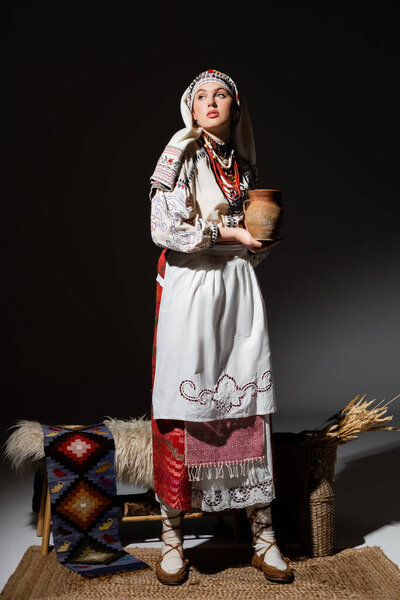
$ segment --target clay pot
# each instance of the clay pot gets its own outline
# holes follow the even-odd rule
[[[244,215],[246,227],[255,239],[262,241],[277,241],[281,219],[281,194],[280,190],[270,189],[256,189],[247,191],[248,198],[244,202]]]

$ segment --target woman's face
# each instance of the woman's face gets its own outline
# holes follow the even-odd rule
[[[225,141],[229,138],[230,130],[230,124],[233,116],[234,100],[227,90],[217,82],[210,82],[202,84],[196,92],[193,103],[192,116],[203,129],[212,134]]]

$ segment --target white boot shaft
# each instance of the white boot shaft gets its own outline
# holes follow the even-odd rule
[[[271,545],[269,544],[275,541],[275,533],[272,526],[271,508],[269,504],[263,504],[259,503],[254,505],[246,507],[246,512],[251,524],[251,528],[253,537],[253,547],[258,556],[262,557],[264,553],[264,561],[268,564],[280,570],[287,570],[287,565],[280,553],[278,548],[275,544]],[[264,551],[269,548],[266,552]]]
[[[162,560],[161,567],[164,571],[170,574],[178,572],[184,564],[178,549],[171,549],[171,547],[179,546],[182,553],[183,538],[182,531],[182,524],[183,516],[182,511],[170,507],[160,501],[161,516],[163,517],[162,522],[162,546],[161,550],[162,556],[166,555]]]

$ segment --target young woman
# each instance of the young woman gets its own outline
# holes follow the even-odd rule
[[[209,512],[245,507],[252,525],[254,552],[252,565],[262,570],[269,580],[285,582],[293,581],[293,572],[277,547],[271,521],[270,503],[275,496],[271,444],[270,414],[276,410],[265,307],[254,268],[269,252],[244,228],[243,203],[246,190],[257,186],[256,156],[250,117],[234,81],[227,74],[211,69],[198,74],[181,97],[181,112],[185,127],[173,136],[161,155],[151,179],[151,232],[154,243],[163,248],[158,265],[156,319],[154,341],[152,415],[155,492],[160,503],[163,523],[161,559],[156,568],[157,579],[166,584],[181,584],[187,576],[187,560],[183,558],[181,525],[184,512],[194,508]]]

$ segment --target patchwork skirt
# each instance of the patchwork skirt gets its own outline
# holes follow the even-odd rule
[[[264,301],[253,268],[247,257],[247,250],[241,245],[218,245],[213,248],[196,253],[187,254],[163,250],[158,263],[155,327],[153,345],[153,392],[152,415],[154,477],[156,495],[168,505],[183,510],[195,508],[205,511],[217,511],[233,508],[240,508],[260,502],[270,502],[275,495],[272,447],[271,413],[276,411]]]

